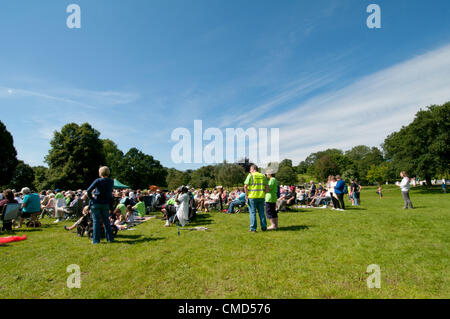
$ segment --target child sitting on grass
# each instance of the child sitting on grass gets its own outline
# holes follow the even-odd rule
[[[127,228],[126,221],[126,220],[122,213],[120,209],[115,209],[114,214],[114,224],[119,230],[123,230]]]
[[[126,222],[131,224],[134,223],[134,211],[131,205],[128,205],[127,208],[126,214],[125,218]]]
[[[70,227],[64,226],[64,229],[68,231],[75,229],[80,224],[89,217],[90,211],[89,206],[85,206],[83,209],[82,213],[82,217],[75,223],[71,226]]]

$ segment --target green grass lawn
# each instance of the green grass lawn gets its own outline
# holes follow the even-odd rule
[[[182,230],[178,237],[176,227],[164,228],[161,219],[153,219],[131,230],[119,232],[116,243],[93,245],[86,238],[81,238],[46,219],[43,229],[19,231],[18,235],[27,234],[27,240],[0,247],[0,295],[4,298],[450,298],[449,263],[450,221],[449,194],[440,194],[439,189],[430,191],[419,188],[412,190],[411,197],[416,210],[404,210],[401,195],[397,187],[384,187],[384,199],[379,200],[374,188],[365,188],[361,196],[363,206],[350,208],[345,213],[326,209],[302,209],[297,212],[281,213],[279,217],[280,231],[249,233],[249,214],[227,215],[215,212],[200,215],[196,222],[186,227],[206,226],[210,231],[196,231]],[[81,266],[82,280],[81,289],[70,289],[65,285],[69,274],[65,270],[70,263]],[[381,289],[368,289],[366,269],[369,264],[378,264],[381,269]]]

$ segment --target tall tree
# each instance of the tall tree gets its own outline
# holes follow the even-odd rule
[[[378,166],[384,162],[383,154],[382,154],[381,150],[376,147],[371,147],[364,145],[360,145],[354,147],[350,150],[344,154],[349,158],[353,165],[353,170],[352,168],[353,176],[347,176],[352,177],[359,178],[360,182],[364,183],[368,182],[367,178],[367,174],[372,165]]]
[[[367,173],[367,177],[366,175],[367,180],[371,183],[381,183],[385,182],[388,178],[387,173],[388,175],[388,165],[385,163],[382,164],[377,166],[373,164],[371,166]]]
[[[188,185],[190,181],[191,178],[189,173],[180,171],[174,168],[170,168],[169,170],[168,168],[168,173],[166,179],[168,189],[173,190],[183,185]]]
[[[353,163],[348,157],[344,155],[343,151],[338,149],[327,149],[327,150],[311,154],[304,162],[311,163],[308,169],[308,174],[313,176],[321,180],[326,180],[329,175],[333,175],[342,174],[347,170],[353,168]]]
[[[94,179],[98,177],[98,170],[100,166],[105,165],[105,158],[102,141],[99,139],[100,133],[87,123],[80,125],[71,123],[64,126],[60,132],[55,131],[54,136],[51,142],[51,148],[45,160],[49,167],[49,179],[51,186],[66,189],[86,188]]]
[[[162,166],[159,161],[155,160],[152,156],[146,154],[135,148],[131,148],[122,158],[119,164],[119,170],[118,177],[120,180],[134,189],[140,189],[147,188],[151,185],[166,186],[167,169]]]
[[[314,171],[315,175],[313,175],[321,181],[325,181],[329,175],[335,175],[339,174],[339,169],[337,164],[333,158],[329,155],[327,154],[323,154],[314,164]]]
[[[17,157],[17,153],[15,148],[13,138],[9,131],[7,130],[5,125],[0,120],[0,186],[9,184],[14,173],[16,167],[18,163]]]
[[[283,185],[293,185],[297,183],[298,182],[298,178],[297,174],[295,170],[292,166],[287,165],[283,165],[281,166],[280,166],[277,173],[276,172],[276,177],[279,183]]]
[[[192,172],[191,177],[191,184],[196,188],[211,188],[216,186],[216,171],[214,166],[210,165],[206,166],[204,166]]]
[[[413,122],[387,137],[384,142],[383,147],[387,158],[398,171],[404,170],[408,171],[411,176],[417,175],[426,180],[428,185],[431,185],[431,179],[439,175],[449,174],[450,166],[450,102],[439,106],[435,105],[430,106],[425,110],[421,110],[417,113]]]
[[[222,163],[224,164],[218,164],[216,169],[217,175],[217,180],[218,184],[220,184],[225,187],[240,186],[242,185],[245,179],[246,175],[245,171],[243,167],[237,164]]]
[[[107,139],[103,139],[102,141],[103,145],[103,149],[105,158],[105,165],[109,167],[111,172],[111,177],[117,177],[119,173],[119,166],[122,159],[124,155],[122,151],[118,149],[117,144],[112,141],[112,140]]]
[[[47,190],[52,187],[51,186],[48,181],[48,168],[43,166],[35,166],[37,167],[32,167],[34,174],[35,178],[34,179],[34,185],[37,191]]]
[[[18,190],[24,187],[28,187],[33,190],[34,189],[35,189],[34,185],[34,181],[35,177],[33,169],[27,164],[20,160],[19,160],[14,172],[13,176],[9,184],[9,188]]]

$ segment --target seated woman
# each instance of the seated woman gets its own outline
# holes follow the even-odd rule
[[[297,205],[301,205],[306,204],[306,197],[307,197],[304,189],[302,190],[299,188],[297,188],[296,193],[296,200],[295,200]]]
[[[227,210],[226,211],[227,214],[232,214],[235,206],[242,205],[246,204],[245,203],[245,193],[241,190],[239,190],[240,192],[236,198],[236,199],[231,202]]]
[[[24,196],[22,204],[22,214],[20,218],[18,228],[21,228],[23,223],[26,218],[31,218],[31,222],[35,226],[40,224],[38,221],[38,216],[41,211],[40,198],[38,194],[32,193],[28,187],[24,187],[21,192]]]
[[[320,206],[320,205],[324,200],[326,203],[327,195],[327,191],[323,189],[322,190],[320,193],[318,191],[316,194],[311,200],[309,204],[309,206],[316,207]],[[331,199],[328,195],[329,200],[331,200]],[[326,208],[326,206],[322,208]]]
[[[41,219],[45,216],[44,215],[50,216],[54,216],[55,212],[55,194],[51,193],[48,196],[48,200],[46,201],[46,205],[44,201],[42,205],[41,206],[42,212],[40,217]]]
[[[217,191],[218,190],[214,190],[214,191],[206,200],[205,204],[206,212],[209,212],[209,208],[212,206],[219,204],[219,195]]]
[[[14,194],[10,189],[6,189],[8,190],[3,191],[3,198],[0,202],[0,212],[2,212],[2,211],[6,205],[11,204],[18,204],[17,200],[14,199]],[[1,230],[11,231],[13,222],[11,221],[7,221],[9,222],[3,222],[3,229]]]
[[[195,196],[194,198],[197,206],[197,211],[202,212],[205,207],[205,199],[204,192],[203,190],[199,190]]]
[[[296,196],[296,192],[295,192],[293,187],[291,187],[290,190],[283,194],[277,201],[276,206],[276,210],[279,211],[285,210],[288,206],[293,205],[295,202]]]

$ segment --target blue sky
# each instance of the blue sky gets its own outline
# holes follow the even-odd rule
[[[160,160],[165,166],[183,169],[199,167],[193,164],[174,164],[170,155],[174,142],[170,141],[171,132],[177,127],[192,129],[194,119],[203,120],[203,127],[233,128],[264,127],[280,127],[280,158],[291,158],[296,164],[312,152],[331,147],[347,149],[360,144],[379,146],[387,135],[410,122],[420,107],[450,101],[450,2],[446,0],[425,1],[385,0],[256,1],[216,0],[174,1],[137,0],[125,1],[114,0],[30,1],[2,1],[0,13],[0,101],[1,119],[13,135],[19,158],[32,165],[43,164],[53,132],[69,122],[88,122],[102,133],[101,137],[113,139],[123,151],[136,147]],[[366,8],[372,2],[381,6],[382,29],[373,30],[366,27]],[[77,3],[82,9],[82,29],[68,29],[66,25],[66,6]]]

